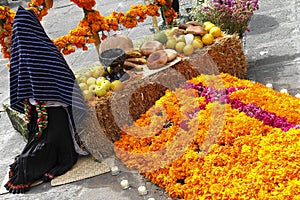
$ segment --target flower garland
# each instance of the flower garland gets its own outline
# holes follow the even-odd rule
[[[10,58],[10,38],[12,34],[12,26],[14,17],[16,13],[7,6],[0,6],[0,43],[2,47],[2,49],[1,51],[5,59],[6,58]]]
[[[28,2],[28,9],[33,10],[36,15],[37,15],[39,20],[41,21],[43,17],[47,15],[48,13],[48,6],[47,8],[45,0],[31,0],[31,2]]]
[[[203,75],[189,81],[188,87],[179,88],[174,91],[166,91],[165,96],[158,100],[156,104],[137,120],[134,125],[122,129],[120,141],[115,142],[115,153],[127,167],[137,169],[154,183],[164,188],[172,198],[196,199],[296,199],[300,197],[298,176],[297,175],[300,170],[300,131],[297,127],[300,109],[299,99],[288,95],[279,93],[267,88],[261,84],[239,79],[226,74],[222,74],[218,76]],[[288,123],[293,126],[285,129],[285,123],[276,123],[268,121],[277,118]],[[163,124],[160,120],[173,122],[171,126],[161,128]],[[293,113],[286,109],[292,107]],[[145,131],[141,134],[142,127]]]
[[[84,11],[84,17],[79,23],[77,27],[69,31],[67,35],[54,39],[53,42],[64,55],[67,55],[75,52],[75,48],[81,48],[85,51],[88,50],[87,44],[94,43],[98,40],[98,32],[102,33],[101,39],[104,40],[107,36],[105,32],[116,31],[119,29],[119,24],[120,24],[127,28],[133,28],[140,22],[144,22],[147,16],[159,16],[159,7],[162,6],[167,10],[166,20],[169,22],[174,20],[177,16],[177,15],[171,6],[170,1],[166,0],[155,0],[146,5],[141,4],[131,6],[129,10],[124,13],[114,11],[108,16],[102,16],[98,10],[94,10],[93,8],[96,4],[96,0],[70,0],[73,2]],[[5,37],[12,35],[12,25],[15,12],[6,7],[1,6],[0,9],[0,29],[0,42],[2,46],[2,52],[6,58],[10,58],[9,46],[4,41]],[[48,14],[48,8],[45,0],[31,0],[28,4],[28,8],[34,11],[40,20]],[[7,32],[2,32],[3,28]]]
[[[88,8],[78,2],[74,2],[80,7],[84,7],[84,18],[80,22],[76,29],[70,30],[68,34],[54,40],[54,43],[63,54],[67,55],[75,51],[74,45],[78,48],[82,48],[84,50],[88,50],[86,44],[91,43],[95,43],[98,32],[102,33],[101,39],[104,40],[107,36],[104,32],[117,31],[119,28],[119,24],[120,24],[127,28],[133,28],[137,26],[137,23],[142,22],[146,19],[146,16],[159,16],[158,12],[159,8],[158,6],[153,4],[145,5],[135,5],[131,6],[129,10],[125,13],[113,11],[109,16],[105,17],[101,15],[99,11]]]
[[[48,122],[48,115],[46,107],[44,101],[36,101],[36,111],[38,116],[37,117],[37,125],[38,129],[36,133],[36,135],[39,139],[47,126]],[[24,119],[26,123],[30,123],[30,119],[31,115],[30,114],[32,107],[28,99],[24,99],[24,108],[25,114]]]

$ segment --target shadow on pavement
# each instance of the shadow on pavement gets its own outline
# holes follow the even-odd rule
[[[264,33],[272,31],[278,28],[279,26],[279,24],[274,17],[271,17],[266,15],[254,14],[250,22],[250,32],[246,34],[251,35],[255,35]]]

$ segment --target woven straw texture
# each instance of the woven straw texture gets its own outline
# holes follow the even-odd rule
[[[95,161],[95,159],[91,156],[83,156],[78,159],[77,163],[73,166],[71,170],[60,176],[54,178],[51,182],[51,186],[56,186],[65,184],[70,183],[92,177],[106,173],[110,171],[110,169],[107,164],[101,162]]]

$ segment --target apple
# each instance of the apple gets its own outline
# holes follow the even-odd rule
[[[176,38],[177,43],[180,42],[184,42],[185,44],[185,35],[181,35]]]
[[[96,78],[92,77],[89,77],[86,82],[88,84],[86,85],[91,85],[96,84]]]
[[[111,82],[107,80],[104,80],[101,85],[101,87],[103,87],[107,90],[109,90],[111,87]]]
[[[79,86],[82,91],[87,90],[88,89],[88,85],[85,83],[79,83]]]
[[[97,78],[100,76],[101,76],[101,72],[95,68],[92,70],[92,77]]]
[[[93,84],[89,86],[88,90],[92,92],[94,95],[95,93],[95,92],[97,85],[95,84]]]
[[[120,91],[122,88],[123,84],[120,80],[116,80],[112,82],[111,85],[112,90],[116,91]]]
[[[84,90],[83,93],[84,99],[87,101],[92,100],[94,95],[93,94],[92,92],[88,90]]]
[[[96,84],[97,86],[101,86],[101,85],[104,80],[108,80],[104,77],[98,77],[96,80]]]
[[[105,72],[104,67],[101,65],[99,65],[95,67],[95,71],[96,70],[101,74],[98,76],[104,76]]]
[[[166,43],[166,48],[173,49],[175,49],[176,43],[177,43],[175,38],[169,38]]]
[[[184,51],[183,50],[186,44],[184,43],[186,42],[178,42],[175,47],[176,51],[180,53]]]
[[[95,90],[95,94],[99,97],[105,96],[107,92],[107,90],[102,86],[97,86]]]
[[[92,72],[93,71],[89,70],[85,72],[84,76],[88,78],[91,77],[92,77]]]
[[[78,83],[86,83],[87,79],[87,77],[83,76],[81,76],[78,81]]]

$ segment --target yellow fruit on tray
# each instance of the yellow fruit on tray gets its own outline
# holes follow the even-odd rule
[[[88,90],[88,85],[85,83],[79,83],[79,86],[82,91],[87,90]]]
[[[204,29],[208,32],[209,32],[212,27],[215,27],[215,25],[211,23],[209,24],[207,24]]]
[[[178,42],[175,47],[176,51],[179,52],[183,52],[183,49],[185,46],[186,45],[185,42]]]
[[[181,35],[176,38],[177,43],[180,42],[185,42],[185,35]]]
[[[189,45],[184,46],[183,51],[184,55],[188,56],[192,54],[194,50],[193,46],[191,44],[187,44]]]
[[[169,38],[166,44],[166,48],[172,49],[176,49],[175,48],[177,42],[175,38]]]
[[[210,34],[214,36],[214,38],[216,38],[220,36],[221,36],[221,29],[219,27],[215,26],[216,27],[212,27],[209,32]]]
[[[111,87],[111,82],[108,80],[104,80],[101,84],[100,86],[107,90],[109,90]]]
[[[203,47],[203,43],[201,39],[199,40],[200,39],[195,39],[192,41],[192,45],[195,49],[198,48],[202,48]]]
[[[123,84],[120,80],[116,80],[112,82],[111,85],[112,90],[117,91],[121,90],[123,85]]]
[[[202,41],[204,45],[208,45],[212,44],[214,40],[214,36],[209,33],[205,34],[202,38]]]
[[[201,42],[201,36],[194,36],[194,40],[200,40]]]
[[[108,80],[104,77],[98,77],[96,80],[96,85],[99,86],[101,85],[104,80]]]
[[[86,85],[91,85],[96,83],[96,78],[92,77],[89,77],[86,82],[88,84]]]
[[[107,89],[105,87],[101,86],[97,86],[95,90],[95,94],[99,97],[105,96],[107,92]]]
[[[207,21],[203,23],[203,27],[204,29],[207,25],[212,24],[212,23],[213,22]]]

